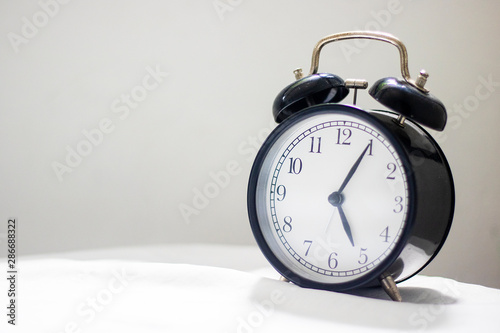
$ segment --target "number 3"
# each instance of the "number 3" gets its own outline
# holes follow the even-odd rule
[[[402,205],[403,198],[401,196],[397,196],[395,199],[396,203],[396,208],[395,208],[392,210],[396,213],[400,213],[403,209],[403,203]]]

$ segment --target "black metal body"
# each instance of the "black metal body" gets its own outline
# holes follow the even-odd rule
[[[369,90],[370,95],[383,105],[412,120],[420,124],[439,131],[443,130],[447,121],[447,115],[446,110],[442,102],[432,95],[421,91],[409,84],[403,80],[391,77],[387,77],[376,81]]]
[[[281,91],[277,96],[273,104],[273,116],[277,123],[279,123],[293,114],[308,107],[319,104],[328,103],[338,103],[348,95],[349,89],[345,87],[345,83],[341,78],[336,75],[328,73],[319,73],[302,78],[290,84]]]
[[[282,122],[267,138],[256,157],[249,179],[247,202],[250,224],[257,243],[267,259],[279,273],[294,283],[304,287],[337,291],[342,291],[357,288],[378,285],[381,277],[391,275],[396,282],[400,282],[418,273],[434,258],[441,248],[449,232],[453,218],[455,197],[453,179],[449,165],[441,149],[432,137],[417,124],[408,119],[402,127],[396,122],[398,114],[386,111],[365,111],[353,106],[338,104],[320,104],[299,111]],[[406,226],[400,239],[391,254],[368,274],[349,282],[338,284],[322,283],[306,279],[297,274],[278,259],[265,240],[258,220],[256,208],[257,183],[263,162],[271,147],[287,128],[316,113],[347,113],[358,117],[372,124],[382,132],[391,142],[401,159],[408,177],[409,199],[409,207]]]

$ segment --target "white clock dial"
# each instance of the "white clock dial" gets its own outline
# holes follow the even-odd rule
[[[367,274],[384,260],[392,251],[400,238],[407,219],[409,200],[407,177],[402,161],[392,144],[375,125],[364,118],[343,113],[332,112],[313,115],[287,128],[275,141],[264,159],[257,184],[256,207],[260,225],[266,241],[276,256],[298,275],[321,283],[342,283],[351,281]]]

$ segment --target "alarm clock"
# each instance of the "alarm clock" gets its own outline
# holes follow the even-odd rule
[[[393,300],[402,301],[396,284],[412,277],[429,264],[441,249],[451,227],[454,210],[454,185],[451,170],[442,150],[424,127],[439,131],[445,128],[447,117],[445,106],[424,87],[429,74],[422,70],[416,80],[411,79],[408,69],[408,57],[406,48],[400,40],[390,34],[368,31],[355,31],[330,35],[320,40],[314,48],[309,76],[302,77],[301,70],[295,70],[296,80],[279,93],[273,104],[273,117],[279,124],[267,138],[257,154],[250,173],[247,196],[248,215],[253,234],[259,247],[266,258],[285,280],[302,287],[342,292],[367,287],[382,286]],[[389,77],[373,82],[368,93],[388,110],[366,110],[356,105],[357,90],[368,88],[368,83],[361,79],[344,80],[335,74],[318,72],[319,56],[323,46],[332,42],[357,38],[381,41],[396,46],[399,51],[402,78]],[[352,104],[343,103],[350,90],[354,91]]]

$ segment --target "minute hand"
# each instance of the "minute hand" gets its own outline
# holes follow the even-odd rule
[[[342,192],[356,171],[358,167],[366,153],[370,146],[370,144],[368,144],[356,161],[354,165],[351,168],[345,179],[340,187],[338,191],[338,193],[342,193]]]

